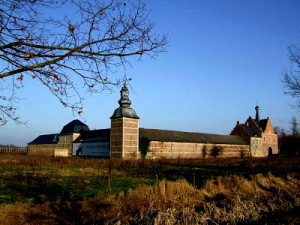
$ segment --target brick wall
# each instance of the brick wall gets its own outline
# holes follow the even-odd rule
[[[55,144],[39,144],[35,145],[33,144],[29,144],[28,147],[28,155],[31,156],[35,155],[36,156],[54,156],[54,149],[55,149],[57,145]]]
[[[269,154],[269,149],[272,149],[272,154],[277,154],[279,153],[278,146],[278,136],[274,133],[268,132],[263,134],[262,133],[263,143],[263,148],[265,156],[268,156]]]
[[[111,158],[122,158],[123,154],[122,154],[123,136],[123,118],[119,118],[121,119],[112,119],[111,121],[111,125],[110,144],[110,154]]]
[[[241,157],[241,155],[245,156],[249,156],[249,145],[239,145],[217,144],[191,143],[167,142],[155,141],[151,141],[149,144],[149,149],[146,158],[151,158],[155,159],[160,158],[203,158],[203,147],[206,146],[207,150],[206,157],[211,157],[210,154],[211,149],[215,146],[221,147],[223,149],[223,153],[219,157]]]
[[[272,150],[272,154],[277,154],[279,153],[278,146],[278,136],[275,132],[271,123],[271,122],[270,118],[267,118],[267,122],[265,130],[263,134],[262,133],[263,143],[263,147],[265,154],[265,156],[268,156],[269,154],[269,149]]]
[[[138,149],[139,125],[139,119],[127,118],[123,117],[125,118],[112,119],[111,121],[111,125],[110,148],[110,153],[112,158],[139,158],[140,156]]]

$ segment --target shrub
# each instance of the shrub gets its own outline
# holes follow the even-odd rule
[[[244,158],[245,157],[245,153],[243,149],[241,149],[240,152],[240,158]]]
[[[207,147],[205,144],[202,148],[202,154],[204,160],[207,154]]]
[[[214,146],[211,150],[210,155],[215,158],[220,155],[222,154],[223,148],[218,146]]]
[[[294,156],[300,157],[300,135],[285,135],[280,138],[281,147],[280,145],[280,154],[282,155],[291,156],[296,157]]]
[[[149,145],[150,141],[149,139],[144,137],[140,137],[139,140],[139,150],[141,154],[142,157],[145,158],[148,152]]]

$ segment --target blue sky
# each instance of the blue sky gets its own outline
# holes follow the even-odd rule
[[[152,10],[150,17],[155,24],[157,33],[167,33],[170,40],[167,52],[161,54],[155,59],[144,57],[139,61],[132,59],[133,68],[127,68],[127,75],[132,78],[130,97],[132,101],[132,106],[140,117],[140,127],[167,129],[210,133],[229,134],[238,120],[243,122],[250,116],[255,116],[254,108],[257,102],[260,107],[261,118],[270,117],[273,125],[289,130],[289,122],[294,115],[299,120],[299,112],[290,106],[293,102],[292,98],[283,94],[283,87],[281,74],[283,70],[289,69],[290,64],[286,47],[291,43],[300,44],[300,1],[296,0],[212,0],[208,1],[198,0],[183,1],[179,0],[152,0],[147,3]],[[44,88],[36,80],[24,81],[24,87],[18,91],[18,95],[22,98],[18,104],[19,112],[23,120],[27,121],[27,125],[15,125],[12,121],[0,130],[0,144],[14,144],[24,146],[40,134],[58,133],[65,124],[77,118],[86,122],[90,129],[110,128],[110,117],[118,105],[119,87],[113,93],[105,92],[93,95],[85,94],[83,119],[73,115],[71,111],[65,108]]]

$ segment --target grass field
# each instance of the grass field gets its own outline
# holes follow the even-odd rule
[[[286,215],[285,221],[299,209],[300,200],[299,158],[239,159],[164,160],[110,160],[86,158],[70,158],[30,157],[19,155],[0,155],[0,224],[126,224],[237,224],[254,223],[272,218],[274,213],[282,219]],[[297,224],[300,218],[296,216],[288,224]]]

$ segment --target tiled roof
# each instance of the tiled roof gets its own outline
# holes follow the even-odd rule
[[[186,132],[167,130],[153,129],[139,128],[139,136],[147,138],[152,141],[178,142],[197,143],[223,144],[232,144],[245,145],[245,143],[240,136],[234,135],[226,135],[208,134],[204,133]],[[74,141],[75,143],[82,142],[91,142],[110,141],[110,129],[102,129],[100,130],[96,130],[86,131],[82,132],[80,136]]]
[[[223,135],[202,133],[177,131],[169,130],[153,129],[139,128],[139,136],[147,138],[152,141],[178,142],[195,143],[221,144],[229,144],[246,145],[246,143],[240,136],[236,135]],[[80,136],[73,143],[84,142],[105,142],[110,140],[110,129],[100,129],[98,130],[81,130]],[[27,144],[54,144],[58,143],[58,138],[59,134],[51,134],[47,135],[41,135],[34,140]]]
[[[74,120],[72,121],[63,127],[63,128],[60,133],[60,135],[71,134],[76,133],[80,133],[80,132],[89,130],[89,127],[85,124],[82,122],[78,120]]]
[[[246,144],[243,139],[239,136],[235,135],[224,135],[212,134],[200,133],[190,132],[174,131],[170,130],[150,129],[140,128],[139,131],[139,136],[147,138],[152,141],[157,141],[176,142],[197,143],[223,144],[229,144],[246,145]]]
[[[265,131],[268,119],[262,119],[264,120],[260,120],[260,127],[261,127],[263,131]]]
[[[35,139],[29,143],[27,144],[56,144],[58,143],[59,135],[60,134],[49,134],[45,135],[41,135],[39,136]]]
[[[254,129],[251,128],[253,127],[248,126],[245,124],[241,124],[242,128],[246,131],[248,135],[253,136],[257,135]]]
[[[256,120],[251,118],[252,117],[249,117],[250,121],[251,119],[257,127],[257,128],[262,130],[263,131],[265,130],[268,119],[263,119],[259,121]],[[250,126],[246,124],[240,124],[242,128],[246,131],[248,135],[253,136],[259,135],[254,127]]]

